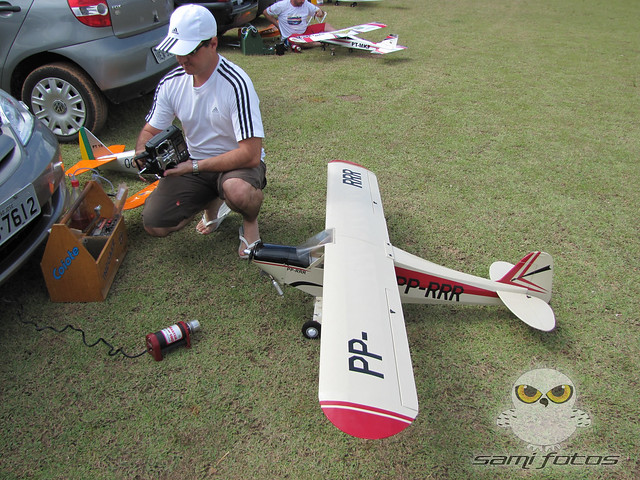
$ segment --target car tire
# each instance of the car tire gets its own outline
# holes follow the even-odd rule
[[[21,95],[23,102],[30,108],[34,115],[44,123],[57,137],[60,142],[72,142],[77,140],[80,127],[84,127],[96,133],[106,124],[108,109],[107,100],[90,77],[83,71],[72,64],[59,62],[48,64],[37,68],[28,75],[23,85]]]

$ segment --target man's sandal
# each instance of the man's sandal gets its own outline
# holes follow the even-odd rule
[[[231,211],[227,204],[223,203],[219,208],[217,218],[213,220],[209,220],[206,209],[204,212],[201,220],[198,225],[203,224],[204,229],[208,229],[213,226],[213,228],[207,231],[200,231],[197,227],[196,230],[197,232],[204,235],[212,233],[218,229],[222,222]]]
[[[239,230],[239,237],[240,243],[238,251],[243,253],[239,254],[241,259],[249,259],[249,251],[257,244],[262,240],[259,239],[250,244],[248,242],[243,235],[244,233],[243,226],[241,226]],[[244,249],[243,247],[244,244]]]

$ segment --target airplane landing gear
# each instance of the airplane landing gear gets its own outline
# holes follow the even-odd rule
[[[305,338],[310,339],[316,339],[320,338],[321,324],[315,321],[311,320],[305,323],[302,328],[302,333]]]
[[[316,339],[320,338],[321,329],[322,313],[322,297],[316,297],[314,305],[314,309],[313,320],[308,321],[303,325],[302,329],[302,333],[305,338],[310,339]]]
[[[335,47],[331,47],[330,50],[330,55],[333,56],[335,55]],[[327,47],[325,43],[321,44],[321,49],[322,51],[326,51],[326,50]]]

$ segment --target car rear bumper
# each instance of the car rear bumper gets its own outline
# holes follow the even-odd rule
[[[118,104],[147,94],[155,89],[161,79],[169,70],[166,70],[141,80],[135,83],[124,86],[103,91],[104,95],[112,102]]]
[[[178,64],[173,55],[161,63],[156,60],[152,49],[160,43],[166,34],[166,29],[157,29],[142,34],[127,38],[107,37],[92,41],[55,50],[54,52],[64,56],[77,63],[85,65],[87,73],[93,78],[99,88],[110,101],[118,103],[144,95],[154,90],[161,77]],[[87,51],[91,51],[96,60],[87,65],[85,60]]]
[[[224,25],[227,30],[228,29],[236,28],[246,24],[252,21],[257,17],[258,7],[258,3],[254,3],[245,6],[244,9],[236,11],[236,16],[230,19],[230,23]]]

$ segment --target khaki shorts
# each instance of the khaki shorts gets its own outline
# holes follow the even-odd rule
[[[188,174],[179,176],[163,177],[156,188],[148,197],[143,208],[143,223],[145,227],[160,228],[166,228],[176,226],[184,220],[192,217],[204,208],[217,197],[224,198],[222,184],[229,178],[240,178],[261,191],[266,185],[266,165],[261,161],[260,166],[253,168],[233,170],[228,172],[202,172],[198,175]]]

